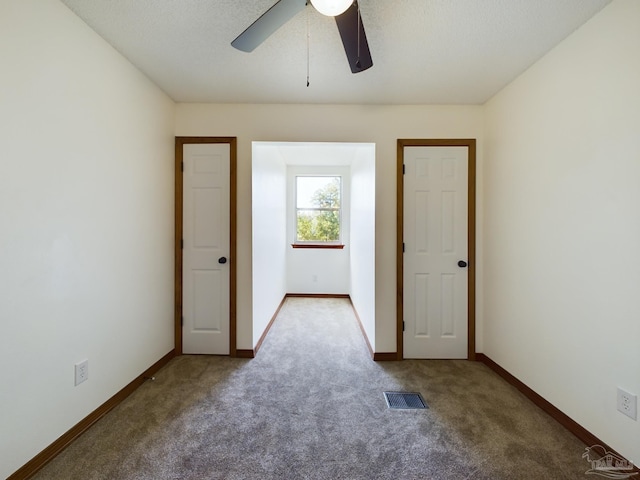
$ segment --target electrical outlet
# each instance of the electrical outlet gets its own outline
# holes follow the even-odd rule
[[[622,413],[628,416],[634,420],[637,420],[637,396],[626,391],[618,387],[617,392],[617,409]]]
[[[75,364],[75,386],[76,386],[85,381],[88,380],[88,360],[84,360]]]

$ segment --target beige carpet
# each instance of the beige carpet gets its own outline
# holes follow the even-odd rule
[[[38,473],[34,479],[111,479],[350,479],[492,479],[585,479],[589,465],[581,457],[585,446],[483,364],[465,361],[411,361],[378,363],[371,361],[348,300],[288,298],[256,359],[248,360],[188,355],[174,359],[156,375],[156,380],[145,384]],[[420,392],[430,408],[425,410],[388,410],[383,391]]]

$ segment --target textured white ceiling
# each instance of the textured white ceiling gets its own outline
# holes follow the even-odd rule
[[[411,104],[482,104],[611,1],[609,0],[359,0],[361,13],[374,63],[373,68],[357,74],[350,72],[334,19],[322,16],[310,6],[291,20],[250,54],[232,48],[229,43],[276,1],[269,0],[61,0],[177,102],[248,103]],[[311,86],[307,86],[307,24],[310,32],[309,66]]]

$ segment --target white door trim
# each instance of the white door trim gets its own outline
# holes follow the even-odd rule
[[[182,306],[183,300],[182,277],[183,264],[182,253],[183,223],[183,173],[182,169],[183,157],[183,146],[187,144],[207,144],[228,143],[230,147],[230,213],[229,217],[230,245],[228,262],[229,266],[229,356],[237,357],[236,335],[237,329],[236,319],[237,263],[236,255],[237,195],[237,139],[233,137],[175,137],[175,235],[174,260],[175,271],[174,288],[174,346],[176,355],[182,355],[183,351],[182,340]]]
[[[397,343],[396,359],[401,361],[404,357],[403,338],[404,324],[403,320],[404,316],[403,302],[404,296],[403,284],[404,272],[403,256],[404,208],[404,147],[411,146],[463,146],[468,147],[468,224],[467,228],[468,236],[468,287],[467,291],[468,301],[467,321],[468,325],[467,360],[475,360],[476,355],[475,348],[475,271],[476,257],[475,253],[476,245],[475,237],[476,213],[476,139],[398,139],[397,144],[397,254],[396,258],[397,274],[397,296],[396,303],[397,327],[396,331]]]

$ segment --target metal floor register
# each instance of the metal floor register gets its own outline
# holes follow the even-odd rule
[[[422,397],[420,393],[410,392],[384,392],[384,395],[388,408],[393,409],[427,409],[428,406]]]

